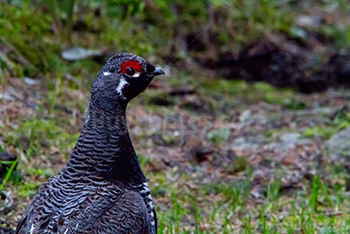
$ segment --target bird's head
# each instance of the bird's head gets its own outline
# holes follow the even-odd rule
[[[120,53],[111,57],[99,72],[92,87],[92,98],[107,99],[107,101],[113,102],[117,101],[122,103],[126,103],[146,89],[154,77],[165,73],[161,69],[154,66],[141,57],[128,53]]]

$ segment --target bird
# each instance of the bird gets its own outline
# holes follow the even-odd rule
[[[91,97],[82,131],[66,165],[58,174],[41,185],[32,202],[23,214],[17,226],[15,234],[51,234],[55,233],[64,234],[157,234],[157,218],[150,191],[147,181],[139,163],[138,158],[131,141],[126,121],[126,109],[129,101],[145,90],[155,76],[166,74],[161,68],[154,66],[141,57],[130,53],[118,53],[110,58],[98,73],[91,87]]]

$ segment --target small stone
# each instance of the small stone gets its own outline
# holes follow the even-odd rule
[[[97,50],[86,49],[84,48],[78,47],[75,47],[67,49],[63,51],[62,50],[61,57],[66,60],[73,61],[82,60],[87,58],[91,56],[96,56],[101,54],[101,51]]]
[[[31,79],[33,78],[25,77],[24,80],[27,85],[38,85],[39,83],[39,81],[37,80]]]
[[[256,199],[260,198],[261,197],[259,193],[255,191],[252,191],[251,194],[252,197]]]
[[[0,100],[11,101],[15,100],[14,99],[11,95],[5,92],[6,93],[1,93],[0,91]]]
[[[296,143],[299,139],[301,135],[298,133],[285,133],[287,134],[283,134],[280,138],[280,140],[286,143]]]
[[[325,144],[325,149],[329,151],[327,152],[331,155],[342,156],[350,156],[350,127],[346,128],[346,129],[339,132],[331,137]]]
[[[284,219],[284,215],[280,215],[279,218],[279,222],[282,222]]]
[[[308,15],[300,15],[296,20],[297,25],[301,27],[311,28],[315,28],[319,26],[321,24],[322,20],[322,15],[312,15],[314,16]]]

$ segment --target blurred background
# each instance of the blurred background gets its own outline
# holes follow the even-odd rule
[[[67,161],[81,130],[90,94],[90,87],[98,71],[110,56],[119,52],[132,52],[165,69],[166,76],[155,79],[149,88],[129,104],[128,123],[133,142],[151,189],[159,219],[159,233],[350,233],[350,217],[348,212],[350,191],[350,117],[349,113],[350,61],[350,2],[346,0],[314,0],[306,1],[284,0],[202,0],[190,2],[183,0],[106,1],[88,0],[34,1],[22,0],[0,0],[0,234],[10,233],[42,183],[59,172]]]

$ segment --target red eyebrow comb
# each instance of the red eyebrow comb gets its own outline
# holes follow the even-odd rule
[[[121,67],[121,71],[119,72],[124,73],[125,73],[127,68],[130,67],[134,69],[138,72],[140,72],[142,69],[142,67],[138,62],[134,61],[128,61],[124,63],[123,63]]]

